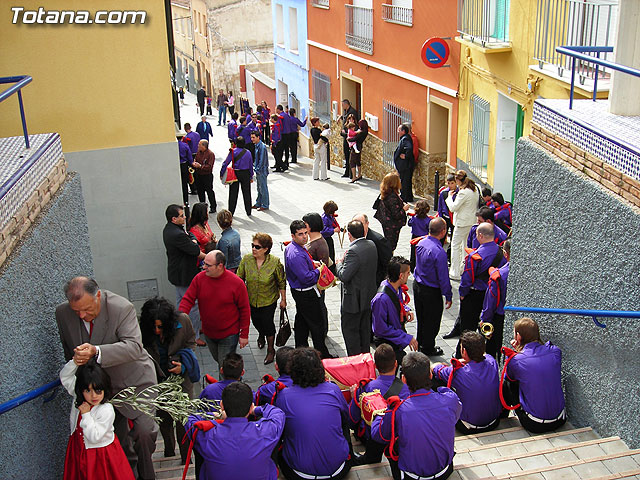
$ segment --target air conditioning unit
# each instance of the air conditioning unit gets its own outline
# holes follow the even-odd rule
[[[367,112],[365,112],[364,117],[368,124],[370,130],[378,131],[379,128],[378,123],[378,117],[371,114]]]

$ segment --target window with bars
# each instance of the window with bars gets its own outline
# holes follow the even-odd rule
[[[331,82],[329,76],[316,70],[312,69],[312,96],[315,106],[314,110],[316,115],[320,118],[322,122],[329,122],[331,118]]]
[[[411,112],[384,99],[383,104],[383,162],[394,167],[393,155],[401,136],[397,131],[398,127],[402,124],[411,124],[412,120]]]
[[[490,103],[477,95],[473,94],[470,100],[469,113],[468,142],[468,163],[470,170],[485,183],[487,179],[487,171],[489,140],[490,114]]]

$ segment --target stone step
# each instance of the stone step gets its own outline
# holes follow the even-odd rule
[[[181,478],[184,470],[184,466],[180,465],[178,459],[177,465],[155,468],[156,478],[157,480],[166,479]],[[193,462],[189,467],[187,478],[195,478],[195,468]],[[191,477],[188,476],[191,475]]]
[[[525,470],[500,474],[479,475],[477,472],[470,476],[461,475],[457,477],[451,476],[451,480],[463,479],[500,480],[506,480],[514,478],[519,478],[547,480],[555,480],[575,478],[583,480],[601,478],[625,478],[631,475],[631,472],[637,472],[640,468],[640,450],[628,450],[586,458],[580,458],[572,461],[558,462]]]

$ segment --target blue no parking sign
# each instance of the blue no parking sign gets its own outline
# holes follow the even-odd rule
[[[447,61],[449,56],[450,50],[448,45],[444,39],[438,37],[434,37],[427,40],[424,44],[421,51],[421,57],[426,66],[433,68],[438,68],[443,66]]]

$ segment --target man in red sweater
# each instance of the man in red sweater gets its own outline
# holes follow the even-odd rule
[[[246,287],[243,281],[233,273],[225,268],[226,260],[224,254],[217,249],[205,255],[203,270],[195,276],[180,303],[179,310],[188,314],[197,300],[200,307],[200,314],[204,336],[208,347],[213,357],[219,365],[226,355],[235,351],[238,343],[241,349],[248,344],[248,337],[250,317],[250,307]]]

